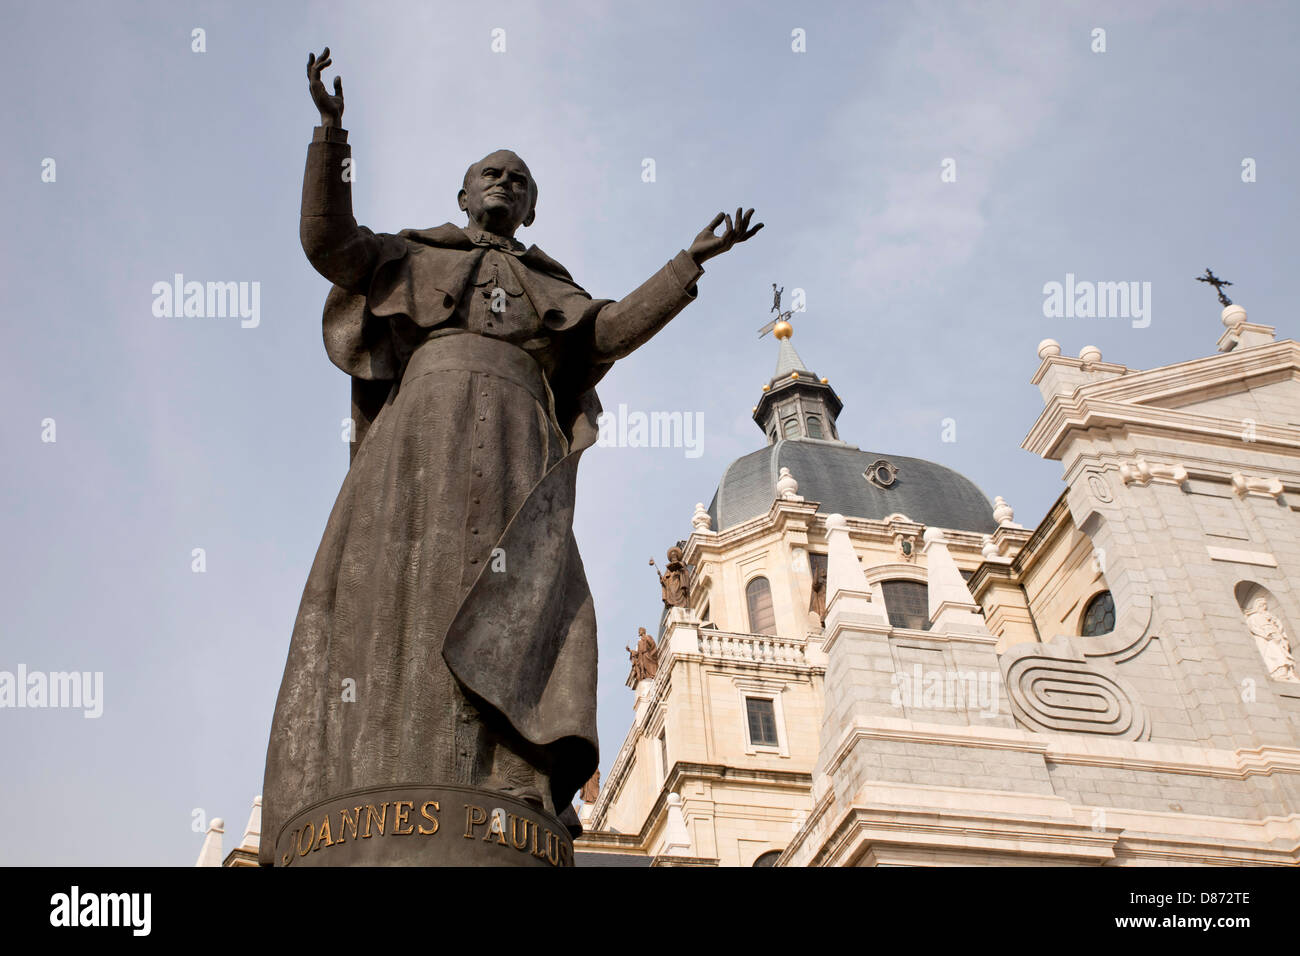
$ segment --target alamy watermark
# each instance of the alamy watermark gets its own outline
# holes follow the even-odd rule
[[[640,411],[629,412],[627,404],[619,403],[616,413],[602,412],[598,419],[598,438],[596,444],[602,447],[619,447],[684,448],[686,458],[699,458],[703,452],[703,412],[659,411],[646,412]]]
[[[107,927],[130,928],[134,936],[148,936],[151,931],[151,892],[98,893],[82,891],[78,885],[72,885],[68,893],[57,893],[51,896],[50,925],[54,927],[74,928],[81,927]]]
[[[47,708],[82,709],[84,719],[97,719],[103,714],[103,672],[56,672],[28,671],[26,665],[18,664],[16,672],[0,670],[0,708]]]
[[[984,718],[998,717],[1001,681],[1001,673],[993,670],[924,670],[920,664],[914,664],[910,674],[898,670],[890,677],[894,686],[890,698],[892,706],[936,710],[978,709]]]
[[[1128,318],[1134,328],[1145,328],[1151,324],[1151,282],[1126,281],[1106,282],[1078,281],[1073,273],[1067,273],[1064,282],[1048,281],[1043,287],[1044,300],[1043,315],[1050,318]]]
[[[215,318],[238,317],[242,328],[256,328],[260,323],[260,281],[201,282],[185,280],[183,273],[175,273],[171,282],[164,281],[154,282],[151,291],[154,297],[152,312],[156,318]]]

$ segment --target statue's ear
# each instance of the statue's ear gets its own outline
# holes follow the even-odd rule
[[[467,192],[463,187],[458,194],[458,205],[461,211],[467,211]]]
[[[522,226],[526,227],[531,226],[535,219],[535,204],[529,211],[522,223]]]

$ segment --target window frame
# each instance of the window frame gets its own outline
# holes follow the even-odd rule
[[[779,738],[776,728],[776,708],[774,698],[752,693],[744,696],[745,708],[745,722],[750,746],[764,749],[769,748],[779,750]],[[771,726],[771,740],[756,740],[754,733],[754,719],[757,715],[760,726],[765,723],[764,718],[770,718]],[[764,708],[755,708],[762,703],[768,705],[764,712]]]
[[[735,678],[733,681],[738,697],[742,738],[745,754],[749,756],[768,755],[790,758],[790,753],[783,704],[783,696],[787,685],[783,682],[749,678]],[[772,705],[772,713],[777,741],[776,745],[755,744],[750,736],[748,700],[752,698],[769,701]]]

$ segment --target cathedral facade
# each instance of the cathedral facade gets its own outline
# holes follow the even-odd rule
[[[1095,865],[1300,864],[1300,683],[1295,660],[1300,622],[1300,346],[1229,305],[1217,353],[1148,371],[1106,361],[1092,346],[1069,358],[1054,340],[1041,343],[1033,377],[1044,403],[1023,448],[1062,464],[1065,490],[1036,528],[1018,525],[1011,507],[940,464],[860,449],[840,437],[835,422],[842,405],[831,384],[806,367],[781,321],[777,369],[752,412],[768,444],[728,466],[709,507],[697,506],[681,560],[693,571],[683,600],[670,600],[651,658],[637,654],[632,724],[601,786],[585,788],[578,862],[653,866]]]

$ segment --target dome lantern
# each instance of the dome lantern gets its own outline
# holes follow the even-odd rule
[[[799,356],[792,343],[793,328],[788,319],[788,313],[783,313],[781,319],[770,325],[779,342],[777,365],[772,378],[762,389],[761,397],[753,412],[754,419],[772,444],[779,440],[815,440],[841,442],[835,423],[843,404],[825,379],[815,374]]]

